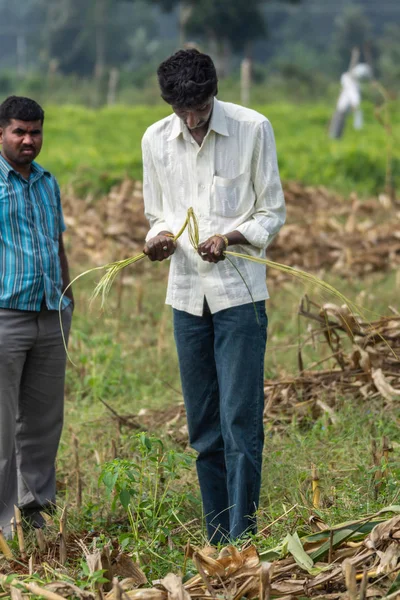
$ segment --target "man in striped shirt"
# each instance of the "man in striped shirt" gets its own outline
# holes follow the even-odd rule
[[[223,260],[226,247],[261,259],[285,220],[285,204],[278,170],[274,137],[271,125],[266,117],[250,109],[217,100],[217,78],[214,65],[209,56],[192,49],[179,51],[160,65],[158,75],[162,98],[172,107],[173,114],[151,126],[143,136],[144,200],[146,213],[151,227],[144,250],[151,260],[163,260],[172,256],[166,303],[173,306],[174,328],[191,445],[198,451],[197,468],[209,538],[214,542],[222,542],[255,532],[256,524],[255,515],[259,500],[263,448],[264,362],[267,328],[265,301],[268,297],[264,265],[242,259]],[[193,208],[198,219],[200,242],[196,252],[192,247],[186,230],[175,245],[171,235],[177,233],[184,222],[189,207]]]
[[[11,536],[10,522],[14,512],[14,505],[19,506],[25,519],[37,528],[43,525],[42,510],[53,507],[55,500],[55,460],[62,428],[66,355],[58,315],[59,302],[63,291],[69,283],[68,264],[64,249],[62,234],[65,229],[62,213],[59,188],[55,178],[35,161],[42,147],[44,112],[36,102],[28,98],[11,96],[0,105],[0,143],[2,147],[0,158],[0,281],[0,525],[6,538]],[[72,319],[73,298],[70,288],[63,299],[62,318],[64,333],[67,339]]]

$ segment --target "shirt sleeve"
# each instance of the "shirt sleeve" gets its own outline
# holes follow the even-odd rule
[[[150,225],[150,229],[146,236],[147,241],[162,231],[169,231],[169,228],[164,219],[163,210],[163,196],[152,154],[147,132],[142,139],[143,178],[143,192],[145,215]]]
[[[57,180],[53,177],[55,193],[56,201],[58,209],[59,221],[59,234],[61,235],[66,229],[63,213],[61,201],[61,195],[59,186]]]
[[[253,213],[250,218],[236,228],[246,239],[252,245],[259,248],[266,248],[272,241],[284,223],[286,218],[285,201],[279,174],[274,134],[270,122],[266,120],[259,124],[253,153],[251,177],[256,197]]]

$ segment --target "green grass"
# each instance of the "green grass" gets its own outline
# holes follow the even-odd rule
[[[375,194],[384,190],[385,176],[386,134],[373,115],[372,105],[365,104],[365,128],[361,131],[353,131],[350,118],[342,140],[330,140],[326,134],[333,107],[325,105],[294,104],[284,103],[263,105],[253,107],[269,117],[275,131],[282,180],[296,180],[310,184],[324,185],[345,193],[355,190],[362,195]],[[168,115],[171,111],[167,105],[150,107],[138,106],[123,106],[107,107],[95,110],[77,106],[46,107],[45,142],[40,159],[45,166],[54,172],[62,184],[70,184],[80,193],[89,191],[93,194],[107,191],[112,184],[127,176],[141,179],[142,173],[140,141],[145,129],[152,123]],[[393,127],[395,136],[393,171],[397,188],[400,183],[400,152],[398,141],[400,131],[398,102],[391,105]]]
[[[127,549],[137,553],[146,572],[154,578],[172,569],[179,570],[184,563],[181,548],[189,538],[196,546],[205,542],[204,530],[199,523],[194,529],[175,536],[172,550],[167,549],[166,532],[196,517],[201,520],[201,504],[194,466],[182,469],[181,476],[173,485],[174,510],[167,502],[163,515],[167,522],[162,533],[147,535],[155,526],[151,516],[143,517],[139,529],[118,502],[115,511],[111,510],[113,496],[108,497],[99,479],[104,464],[111,460],[116,447],[120,458],[136,465],[134,443],[136,431],[118,426],[100,400],[105,400],[119,415],[136,414],[142,409],[155,409],[182,403],[176,354],[173,340],[170,308],[164,305],[167,266],[149,264],[133,285],[125,289],[119,305],[116,290],[112,290],[107,313],[101,313],[98,306],[88,308],[88,299],[94,285],[90,278],[75,285],[76,307],[70,351],[76,366],[68,365],[67,379],[66,421],[58,461],[58,477],[67,489],[59,494],[59,504],[69,501],[73,527],[77,533],[91,530],[102,531],[106,538],[118,539]],[[289,531],[309,531],[308,518],[312,513],[311,464],[316,464],[319,471],[323,502],[318,514],[330,525],[381,509],[396,500],[400,474],[400,447],[394,443],[389,476],[377,498],[374,493],[371,443],[374,438],[380,446],[384,434],[395,443],[400,414],[398,406],[388,413],[378,403],[368,404],[349,398],[339,398],[335,408],[337,421],[334,425],[325,415],[315,420],[311,413],[299,423],[295,418],[279,432],[267,424],[259,521],[261,530],[294,506],[292,511],[268,530],[268,536],[258,535],[254,540],[260,550],[272,547]],[[282,373],[296,374],[298,330],[297,307],[304,290],[302,286],[288,282],[277,289],[271,288],[271,299],[268,303],[270,325],[266,364],[266,376],[275,377]],[[345,282],[337,279],[331,281],[352,299],[361,299],[365,307],[384,314],[389,304],[396,304],[398,296],[394,274],[371,277],[368,281]],[[78,438],[83,485],[83,507],[77,512],[72,433]],[[147,434],[163,439],[166,449],[179,453],[183,450],[166,436],[164,429],[151,428]],[[309,362],[324,355],[326,349],[321,345],[314,349],[306,347],[303,358]],[[305,335],[307,323],[300,320],[300,335]]]
[[[139,276],[133,287],[126,288],[123,292],[120,308],[114,290],[111,294],[105,312],[100,310],[100,301],[89,306],[89,297],[94,288],[95,281],[89,277],[75,285],[76,307],[74,318],[74,332],[70,346],[71,357],[77,368],[71,365],[68,371],[67,386],[69,393],[91,405],[92,415],[97,416],[101,406],[97,401],[101,396],[112,404],[115,400],[117,409],[129,398],[129,411],[136,412],[142,407],[154,408],[176,399],[176,394],[170,386],[179,389],[176,354],[173,346],[170,309],[164,305],[163,298],[166,287],[167,269],[165,264],[156,264]],[[134,274],[134,265],[129,271]]]
[[[338,401],[336,408],[337,421],[334,425],[326,415],[314,420],[311,414],[307,423],[300,426],[295,419],[282,436],[269,432],[266,437],[261,505],[267,513],[270,506],[270,516],[275,514],[280,502],[288,508],[296,503],[309,509],[312,504],[311,481],[311,464],[315,464],[318,469],[322,494],[322,507],[319,512],[328,523],[332,524],[364,514],[376,511],[398,498],[398,489],[400,474],[400,450],[396,443],[391,459],[391,472],[379,498],[374,497],[374,471],[371,448],[372,439],[377,440],[379,447],[383,436],[388,436],[389,440],[396,442],[398,425],[395,418],[388,419],[383,410],[371,405],[366,407],[364,403],[343,399]],[[398,408],[391,417],[400,416]]]

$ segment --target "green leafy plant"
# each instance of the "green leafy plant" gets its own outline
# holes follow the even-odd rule
[[[131,459],[115,459],[104,464],[100,477],[100,481],[106,488],[108,497],[112,498],[111,509],[115,512],[120,504],[128,515],[131,528],[131,538],[137,545],[143,538],[143,534],[154,544],[165,543],[172,528],[178,525],[179,521],[177,516],[183,504],[191,498],[189,492],[183,489],[178,490],[174,484],[180,479],[183,472],[191,468],[194,459],[190,454],[165,448],[161,440],[142,432],[130,438]],[[128,545],[126,535],[123,540],[124,546]]]
[[[108,582],[109,581],[104,575],[106,569],[102,569],[91,571],[85,559],[83,557],[80,562],[81,572],[81,578],[76,582],[80,588],[89,589],[95,590],[98,586]]]

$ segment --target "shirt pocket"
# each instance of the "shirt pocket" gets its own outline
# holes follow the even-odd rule
[[[245,205],[246,191],[250,182],[250,173],[245,172],[231,179],[221,177],[214,174],[212,185],[212,196],[215,213],[224,217],[236,217],[241,215],[245,210]]]

